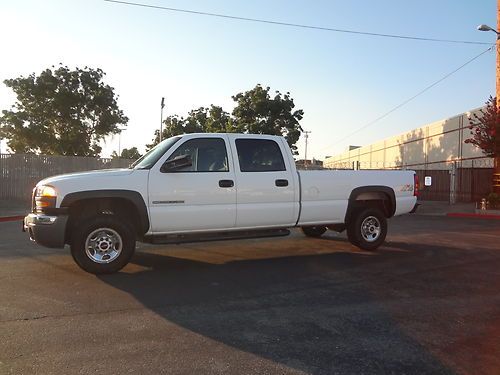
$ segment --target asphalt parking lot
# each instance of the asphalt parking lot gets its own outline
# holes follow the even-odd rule
[[[330,233],[322,239],[305,238],[298,230],[285,238],[203,243],[177,246],[139,246],[132,263],[118,274],[98,277],[83,272],[74,263],[67,249],[45,249],[29,242],[19,222],[0,222],[0,374],[135,373],[228,373],[276,373],[358,374],[389,373],[423,374],[427,373],[500,374],[500,221],[423,216],[414,215],[391,219],[387,244],[376,253],[362,252],[351,246],[342,235]]]

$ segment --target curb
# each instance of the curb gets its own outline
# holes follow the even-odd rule
[[[0,217],[0,222],[20,221],[21,220],[25,217],[23,216],[8,216],[6,217]]]
[[[468,218],[487,219],[500,220],[500,215],[481,214],[471,213],[449,213],[445,216],[451,217]]]

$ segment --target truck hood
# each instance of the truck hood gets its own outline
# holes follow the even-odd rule
[[[97,170],[82,172],[71,173],[53,176],[40,181],[37,185],[53,184],[57,184],[59,182],[64,182],[68,180],[90,179],[101,178],[111,178],[130,175],[135,171],[132,169],[106,169],[102,170]]]

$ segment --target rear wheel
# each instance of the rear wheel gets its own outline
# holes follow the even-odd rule
[[[100,215],[89,219],[77,226],[73,231],[71,243],[71,254],[78,265],[84,270],[90,273],[97,274],[104,274],[117,272],[127,264],[134,253],[135,247],[135,231],[131,226],[112,215]]]
[[[327,228],[323,226],[307,226],[301,228],[303,232],[306,236],[313,237],[320,237],[326,232]]]
[[[354,245],[362,249],[371,251],[377,249],[385,240],[387,233],[387,220],[384,214],[380,209],[374,208],[367,208],[355,212],[347,228],[348,240]]]

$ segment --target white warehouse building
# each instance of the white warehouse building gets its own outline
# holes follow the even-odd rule
[[[493,168],[493,159],[484,156],[481,149],[464,141],[472,136],[469,127],[469,117],[475,113],[479,113],[479,108],[471,111],[446,119],[428,124],[422,127],[394,136],[370,145],[354,148],[336,156],[328,157],[324,162],[324,167],[332,169],[411,169],[417,171],[420,177],[429,176],[434,176],[435,185],[424,190],[424,199],[447,200],[453,200],[470,201],[479,199],[488,192]]]

